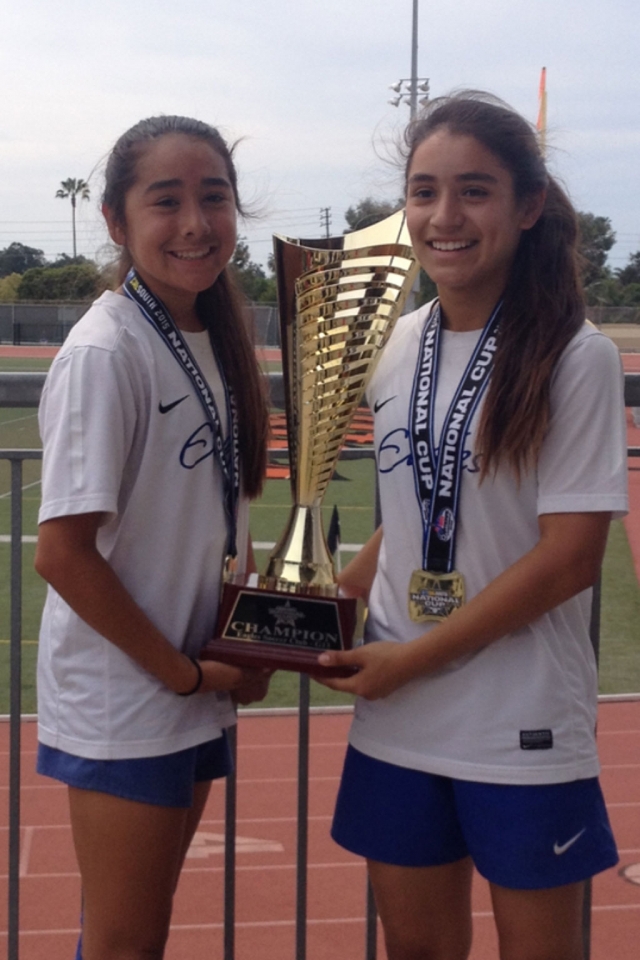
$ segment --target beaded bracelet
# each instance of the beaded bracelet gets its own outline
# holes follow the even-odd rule
[[[197,678],[193,687],[187,691],[178,693],[178,696],[184,697],[188,697],[199,691],[203,681],[203,674],[201,666],[198,660],[194,657],[189,656],[188,658],[196,668],[197,672]]]

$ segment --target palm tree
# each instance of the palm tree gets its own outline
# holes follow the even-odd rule
[[[79,197],[81,200],[90,198],[90,189],[88,183],[82,179],[70,178],[61,182],[60,188],[56,193],[56,198],[65,198],[69,197],[71,201],[72,211],[73,249],[73,258],[75,259],[77,255],[76,244],[76,224],[75,217],[77,198]]]

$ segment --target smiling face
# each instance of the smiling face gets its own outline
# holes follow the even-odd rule
[[[144,144],[136,164],[136,180],[125,197],[124,222],[119,222],[107,206],[103,209],[112,239],[129,251],[134,265],[142,280],[166,305],[177,324],[185,329],[202,329],[195,315],[196,295],[212,286],[232,256],[236,242],[236,202],[225,161],[208,142],[181,134],[171,133]]]
[[[534,225],[542,209],[543,196],[521,201],[516,200],[512,175],[496,156],[472,136],[451,134],[446,127],[439,127],[416,147],[408,170],[406,208],[407,224],[416,256],[425,271],[435,283],[446,315],[461,308],[478,315],[477,325],[482,326],[505,289],[522,232]]]

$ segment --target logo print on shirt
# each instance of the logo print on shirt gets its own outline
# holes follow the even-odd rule
[[[214,438],[212,425],[207,421],[193,432],[184,445],[180,454],[180,462],[181,466],[187,469],[193,469],[204,460],[214,455]]]
[[[382,408],[392,400],[396,398],[397,394],[393,396],[381,401],[377,400],[375,401],[373,410],[375,414],[379,412]]]
[[[179,404],[185,400],[190,395],[184,395],[184,396],[168,404],[164,405],[160,402],[158,408],[160,414],[165,414],[172,410]]]
[[[409,435],[406,428],[396,428],[388,433],[381,442],[378,448],[379,473],[384,474],[392,472],[395,468],[403,464],[412,466],[413,460],[409,444]],[[466,448],[463,452],[463,471],[475,473],[480,472],[479,457]]]
[[[413,461],[409,444],[408,431],[404,428],[397,428],[386,435],[383,439],[378,449],[378,469],[381,474],[389,473],[402,463],[411,465]]]
[[[586,828],[583,828],[582,830],[569,840],[565,843],[561,845],[556,842],[554,843],[553,850],[554,854],[559,856],[564,854],[586,831]]]

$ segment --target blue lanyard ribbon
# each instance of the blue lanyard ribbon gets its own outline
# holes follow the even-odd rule
[[[240,476],[238,418],[233,394],[228,386],[221,366],[218,360],[213,342],[212,347],[224,389],[228,420],[228,427],[226,440],[223,433],[221,419],[213,393],[169,312],[161,301],[147,289],[133,267],[129,272],[123,284],[124,293],[133,301],[163,340],[190,380],[212,428],[215,459],[221,470],[223,481],[225,511],[228,529],[228,554],[234,558],[237,553],[236,534]]]
[[[473,417],[488,383],[495,353],[501,301],[496,307],[484,328],[458,386],[444,420],[438,449],[434,441],[434,411],[441,338],[441,312],[439,303],[435,304],[426,321],[421,340],[411,399],[409,431],[415,487],[423,524],[423,569],[438,573],[451,573],[455,567],[455,547],[465,440]]]

